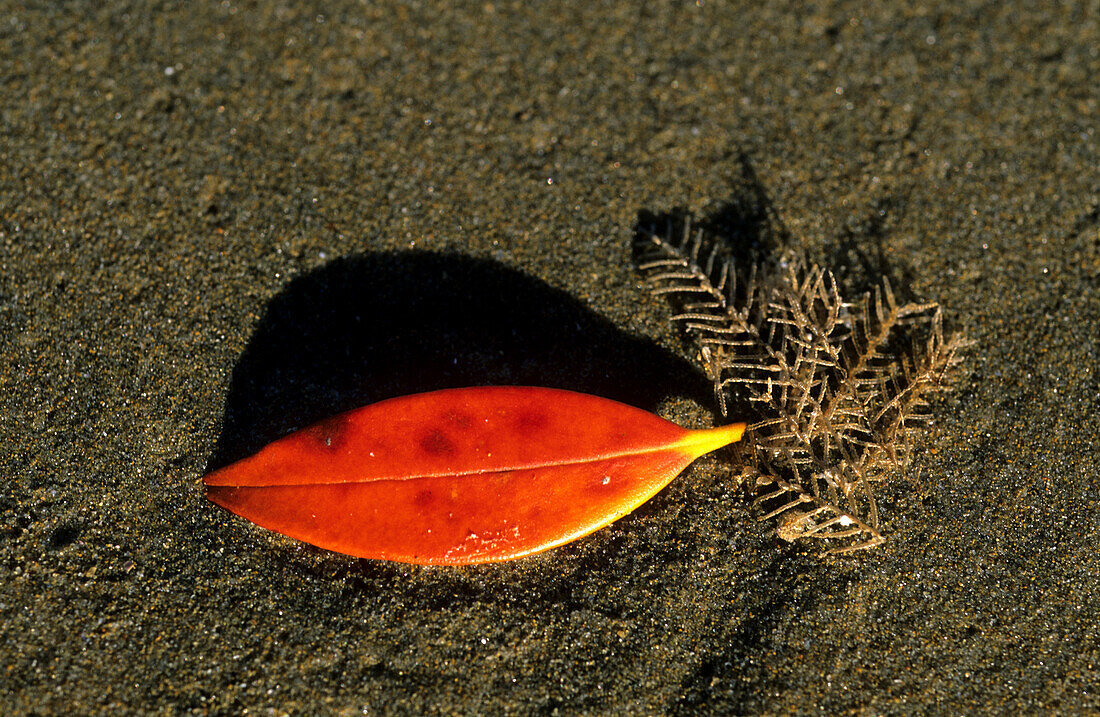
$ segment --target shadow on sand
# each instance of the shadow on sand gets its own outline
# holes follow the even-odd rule
[[[337,260],[294,280],[272,300],[233,372],[220,439],[207,470],[213,470],[248,455],[285,434],[338,413],[398,395],[471,385],[538,385],[588,392],[650,410],[669,394],[685,395],[707,405],[711,395],[707,380],[690,363],[655,345],[650,339],[626,334],[569,294],[491,260],[415,251],[365,254]]]

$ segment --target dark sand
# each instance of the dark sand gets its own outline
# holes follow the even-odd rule
[[[918,12],[899,2],[867,13],[864,2],[725,7],[723,3],[593,4],[472,3],[460,11],[429,3],[226,3],[4,3],[0,11],[0,697],[2,713],[672,714],[1093,712],[1100,709],[1100,193],[1097,143],[1100,10],[1094,1],[1035,11],[1030,4],[951,2]],[[465,569],[430,569],[347,559],[264,531],[209,504],[200,485],[204,470],[334,411],[398,394],[469,383],[539,383],[610,395],[698,427],[714,421],[710,390],[668,320],[668,307],[639,289],[628,248],[638,213],[681,207],[705,215],[766,204],[799,245],[853,286],[888,275],[903,295],[942,301],[952,322],[976,340],[956,392],[942,400],[912,468],[879,491],[887,544],[851,558],[822,558],[812,546],[784,543],[748,509],[723,455],[705,459],[634,515],[576,544],[516,563]]]

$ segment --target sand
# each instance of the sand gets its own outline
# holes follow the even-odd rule
[[[1097,143],[1100,28],[1096,3],[945,3],[914,10],[907,4],[539,3],[4,3],[0,13],[0,677],[4,714],[482,714],[1085,713],[1100,710],[1100,451],[1100,180]],[[200,476],[298,426],[388,396],[456,385],[530,382],[611,396],[699,428],[716,420],[711,390],[662,302],[641,289],[629,248],[639,214],[679,207],[705,217],[740,212],[747,242],[769,221],[851,287],[888,278],[903,296],[942,302],[950,323],[975,341],[952,394],[941,399],[911,466],[878,490],[886,544],[852,557],[823,557],[814,545],[785,542],[750,509],[727,454],[707,457],[633,515],[575,544],[518,562],[470,568],[425,568],[340,557],[262,530],[206,501]]]

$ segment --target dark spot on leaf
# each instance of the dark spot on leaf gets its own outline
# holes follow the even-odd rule
[[[414,500],[415,505],[419,507],[424,507],[430,504],[433,500],[433,493],[429,490],[424,490],[416,493]]]
[[[548,421],[546,414],[541,412],[528,411],[518,414],[516,421],[516,427],[520,432],[527,433],[531,433],[539,430],[545,427]]]
[[[455,447],[441,431],[437,430],[432,430],[420,440],[420,445],[423,451],[429,454],[436,455],[449,455],[455,453]]]

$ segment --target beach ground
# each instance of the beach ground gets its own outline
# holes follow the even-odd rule
[[[485,714],[1088,713],[1100,710],[1100,452],[1100,179],[1097,148],[1100,17],[1095,2],[1033,3],[685,3],[225,3],[4,3],[0,9],[0,564],[0,704],[5,714]],[[607,395],[697,428],[717,420],[709,386],[664,303],[641,288],[629,248],[639,216],[680,208],[706,219],[737,213],[753,231],[780,230],[851,289],[887,278],[903,297],[941,302],[949,324],[974,340],[953,392],[934,401],[934,418],[909,467],[877,489],[886,543],[853,556],[824,557],[815,545],[783,542],[747,501],[728,453],[705,458],[634,514],[579,542],[525,560],[471,568],[428,568],[344,558],[263,530],[205,500],[201,475],[298,426],[382,398],[452,385],[533,383]]]

